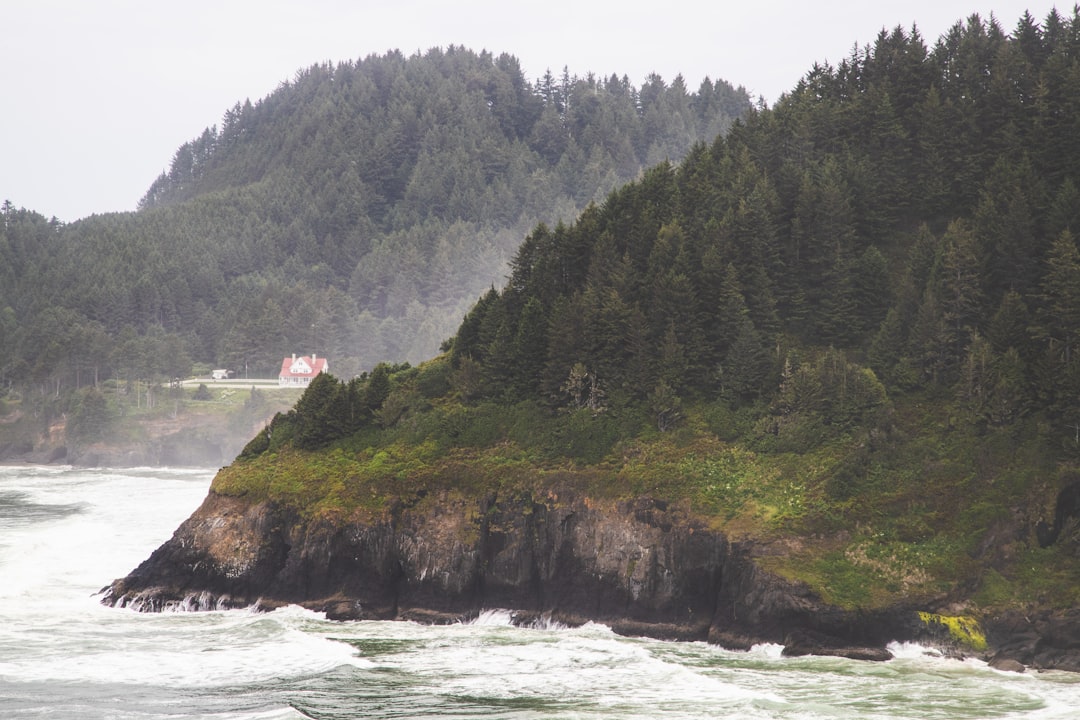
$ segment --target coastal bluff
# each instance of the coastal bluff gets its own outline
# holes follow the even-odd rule
[[[707,641],[737,650],[762,642],[784,643],[787,654],[821,654],[880,660],[892,657],[885,645],[893,641],[916,641],[950,652],[961,652],[947,633],[910,606],[861,611],[828,606],[807,587],[764,571],[755,560],[778,550],[756,541],[733,541],[694,518],[682,505],[652,498],[612,501],[552,490],[545,494],[521,493],[473,497],[447,492],[388,502],[381,515],[359,519],[304,517],[286,506],[210,492],[203,503],[168,540],[130,574],[103,589],[102,603],[144,611],[221,609],[254,606],[265,610],[293,603],[341,620],[396,619],[434,623],[460,621],[492,608],[510,609],[520,624],[545,618],[568,624],[598,621],[623,634],[689,641]],[[1005,663],[1080,669],[1076,647],[1044,637],[1034,626],[1020,628],[1014,616],[987,625],[992,642],[982,655]],[[1043,630],[1062,637],[1060,624],[1047,618]],[[1040,663],[1037,654],[1039,647],[1055,650]]]

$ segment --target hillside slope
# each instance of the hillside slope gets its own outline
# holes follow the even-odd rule
[[[743,629],[749,636],[859,655],[881,650],[883,628],[900,640],[940,630],[954,647],[1045,667],[1080,669],[1076,607],[1080,577],[1080,452],[1075,433],[1080,405],[1080,255],[1073,232],[1080,227],[1080,115],[1066,110],[1080,99],[1080,16],[1051,14],[1041,26],[1025,15],[1011,34],[974,16],[927,48],[920,37],[897,28],[834,68],[818,66],[774,108],[758,110],[709,147],[697,146],[680,165],[659,164],[566,224],[536,226],[518,250],[506,288],[487,292],[467,316],[444,354],[418,367],[386,366],[345,383],[323,375],[216,477],[206,509],[110,596],[169,600],[195,591],[314,603],[339,594],[345,605],[381,592],[438,612],[438,597],[456,613],[493,600],[501,583],[516,604],[532,596],[537,610],[582,609],[563,598],[558,572],[596,576],[597,617],[677,624],[691,635]],[[244,552],[234,555],[209,532],[219,504],[231,508],[226,528],[249,528]],[[710,560],[688,575],[679,570],[693,553],[671,547],[692,535],[712,544]],[[372,587],[353,584],[358,558],[372,560]],[[632,517],[635,530],[604,540],[605,526]],[[350,538],[343,546],[307,542],[312,533]],[[282,578],[310,578],[312,591],[287,583]],[[543,535],[532,556],[517,544]],[[727,543],[753,549],[732,560]],[[709,618],[678,616],[684,604]],[[581,521],[588,543],[566,528]]]
[[[135,384],[187,377],[194,366],[231,368],[244,377],[271,377],[289,353],[314,353],[332,358],[335,371],[348,378],[384,360],[417,362],[435,355],[482,292],[505,281],[508,261],[524,233],[538,222],[568,218],[657,159],[680,159],[695,142],[711,140],[751,107],[747,94],[723,81],[704,80],[696,91],[651,75],[639,89],[626,78],[561,75],[527,81],[514,58],[452,47],[407,57],[398,52],[306,68],[261,101],[238,103],[214,126],[177,150],[169,168],[148,191],[139,212],[94,216],[65,226],[5,202],[0,217],[0,389],[14,391],[47,424],[79,408],[75,391],[113,377],[131,395]],[[123,397],[109,393],[112,414],[122,413]]]

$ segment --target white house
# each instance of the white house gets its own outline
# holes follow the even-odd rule
[[[320,373],[329,371],[327,358],[318,358],[314,352],[311,356],[298,356],[294,353],[291,358],[287,357],[283,359],[279,377],[279,387],[307,387],[313,378]]]

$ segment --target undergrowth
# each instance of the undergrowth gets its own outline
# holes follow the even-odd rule
[[[375,422],[319,451],[293,449],[286,433],[282,441],[221,471],[214,483],[214,491],[289,504],[306,516],[350,517],[381,514],[394,501],[411,502],[438,492],[474,496],[494,492],[532,492],[569,487],[588,496],[616,499],[646,496],[681,502],[716,531],[785,548],[760,559],[765,568],[810,586],[826,600],[844,608],[878,607],[901,601],[939,602],[966,597],[982,611],[1024,603],[1063,606],[1080,601],[1076,555],[1036,547],[1029,526],[1056,491],[1063,470],[1034,419],[1002,430],[972,429],[957,423],[942,403],[913,399],[897,405],[888,422],[827,430],[812,446],[786,450],[758,440],[759,428],[744,411],[727,410],[721,403],[686,404],[682,423],[671,432],[658,432],[641,413],[627,409],[557,411],[533,401],[507,406],[492,402],[466,403],[452,394],[427,398],[402,385],[392,422]],[[432,376],[423,368],[412,376]]]

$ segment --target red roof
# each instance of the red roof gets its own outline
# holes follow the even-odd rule
[[[328,366],[327,359],[323,357],[298,356],[284,358],[281,365],[280,377],[290,378],[291,377],[312,378],[322,372],[326,371]]]

